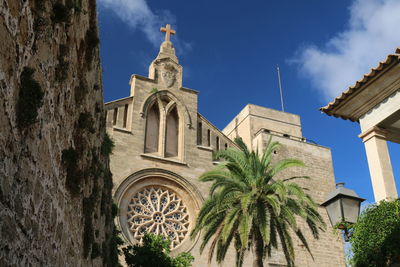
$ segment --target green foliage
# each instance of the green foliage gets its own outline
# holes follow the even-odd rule
[[[109,204],[112,200],[111,191],[113,186],[112,179],[112,174],[109,169],[104,168],[102,171],[102,175],[103,179],[104,189],[102,192],[100,208],[101,214],[106,216],[106,222],[110,221],[113,217],[113,213],[112,208]]]
[[[71,147],[68,149],[66,149],[62,151],[62,162],[66,169],[66,188],[68,189],[72,196],[76,196],[79,194],[80,190],[80,184],[83,177],[83,173],[79,170],[78,165],[78,152],[74,149]]]
[[[57,2],[53,5],[53,10],[52,21],[55,23],[59,23],[68,22],[70,17],[70,9],[63,4],[61,1]]]
[[[129,246],[123,249],[124,254],[127,265],[131,267],[155,267],[153,266],[162,267],[189,267],[195,258],[188,252],[181,253],[175,258],[170,256],[170,245],[171,241],[163,236],[146,233],[143,238],[143,245],[137,244],[133,246]]]
[[[97,180],[94,180],[93,183],[92,191],[89,197],[83,198],[82,209],[84,220],[83,244],[84,258],[88,257],[91,248],[91,258],[97,258],[100,254],[100,249],[99,245],[95,241],[95,232],[93,228],[93,224],[92,219],[94,213],[96,219],[96,215],[95,211],[99,196],[99,190]],[[91,162],[96,161],[95,159]]]
[[[343,230],[347,236],[351,236],[353,232],[354,226],[355,225],[354,223],[350,223],[345,221],[338,221],[333,227],[333,233],[336,235],[341,234]],[[346,241],[347,243],[347,240]]]
[[[151,89],[150,94],[153,94],[158,92],[158,89],[154,87],[154,88]]]
[[[350,223],[345,221],[340,221],[336,223],[333,227],[334,229],[341,230],[345,229],[350,230],[352,230],[354,226],[354,223]]]
[[[101,255],[103,259],[103,264],[104,266],[113,267],[120,267],[119,260],[119,256],[121,253],[119,247],[124,244],[123,240],[120,236],[120,232],[116,229],[115,225],[113,223],[113,231],[112,236],[108,237],[106,235],[107,241],[103,242],[102,247],[102,253]],[[116,207],[117,211],[109,211],[109,215],[110,214],[112,213],[112,217],[111,217],[113,220],[118,212],[118,208],[114,203],[113,205],[115,210]],[[111,192],[111,188],[110,191],[103,191],[103,193],[105,192],[106,193]],[[109,204],[111,201],[111,196],[109,199]],[[110,208],[110,205],[106,206]]]
[[[113,218],[115,218],[118,214],[118,209],[119,211],[117,204],[113,203],[112,205],[111,212]]]
[[[26,128],[35,122],[38,114],[38,109],[42,106],[42,102],[44,94],[40,85],[33,77],[35,70],[31,68],[25,67],[22,72],[20,78],[20,89],[16,107],[16,114],[17,124],[20,129]]]
[[[187,267],[191,266],[192,262],[194,261],[194,257],[189,253],[191,252],[183,252],[179,254],[173,259],[172,266],[177,267]]]
[[[114,230],[112,235],[109,240],[102,243],[102,253],[101,255],[103,259],[103,265],[109,267],[120,267],[119,260],[120,251],[119,248],[123,243],[123,242],[120,236],[120,232],[116,230],[115,226],[114,225]]]
[[[111,154],[114,147],[114,143],[107,133],[106,133],[103,140],[101,147],[101,151],[102,155],[103,155],[107,156]]]
[[[275,178],[278,173],[292,166],[304,166],[303,162],[292,159],[287,159],[272,163],[273,152],[280,146],[278,142],[271,142],[271,138],[262,155],[255,151],[250,151],[241,139],[234,140],[240,149],[230,148],[216,152],[214,157],[224,160],[212,170],[201,175],[199,179],[203,182],[213,182],[210,191],[210,195],[203,205],[196,221],[196,225],[191,234],[192,239],[201,231],[203,231],[203,241],[200,248],[202,253],[208,242],[212,240],[209,252],[209,263],[212,259],[215,250],[217,263],[222,263],[232,240],[236,250],[236,260],[237,266],[242,266],[245,253],[251,248],[255,251],[257,266],[263,266],[263,261],[266,255],[270,256],[272,249],[276,249],[280,243],[288,266],[294,266],[294,247],[291,232],[295,233],[307,250],[311,253],[305,237],[297,224],[296,217],[304,220],[315,238],[319,238],[319,229],[326,226],[317,210],[317,205],[294,180],[299,179],[309,179],[302,175],[281,180]]]
[[[114,227],[114,232],[111,238],[111,242],[110,244],[111,248],[110,253],[110,261],[111,265],[109,266],[120,266],[119,261],[120,250],[117,248],[123,244],[123,241],[121,237],[120,236],[120,232],[116,230],[115,225]]]
[[[351,260],[352,266],[359,267],[390,266],[391,264],[400,263],[400,199],[392,201],[381,201],[378,205],[376,204],[370,206],[363,211],[358,221],[355,225],[353,230],[353,234],[350,239],[351,247],[353,256]]]

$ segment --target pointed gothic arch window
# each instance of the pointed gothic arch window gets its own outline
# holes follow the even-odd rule
[[[207,146],[210,147],[211,145],[211,133],[209,128],[207,131]]]
[[[178,156],[179,132],[179,117],[176,106],[171,109],[167,115],[166,120],[166,125],[165,146],[165,156],[168,157],[173,157]]]
[[[197,145],[202,145],[202,123],[200,122],[198,122],[197,135]]]
[[[145,153],[149,153],[158,152],[159,144],[159,137],[160,117],[160,113],[159,108],[157,102],[155,102],[149,110],[147,116],[146,126],[145,141]]]
[[[116,125],[117,124],[118,112],[118,108],[114,108],[113,119],[113,125]]]
[[[127,120],[128,108],[128,104],[125,104],[124,109],[123,125],[123,128],[126,128],[127,124]]]

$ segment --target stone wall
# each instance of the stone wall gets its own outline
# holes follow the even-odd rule
[[[294,140],[289,137],[281,136],[262,132],[256,136],[253,142],[259,145],[258,149],[261,151],[265,148],[270,138],[274,141],[278,141],[282,146],[274,153],[274,161],[290,158],[301,160],[305,165],[305,167],[291,167],[281,172],[277,178],[286,178],[296,176],[308,176],[310,179],[299,179],[294,181],[302,186],[318,205],[325,201],[328,194],[335,189],[335,180],[330,149],[319,145],[312,144],[302,141]],[[342,238],[339,233],[335,233],[330,224],[328,216],[325,208],[319,206],[318,210],[326,224],[326,228],[320,232],[319,239],[314,239],[309,229],[304,221],[299,220],[298,223],[309,244],[312,256],[308,252],[304,246],[297,237],[293,238],[295,246],[295,266],[302,266],[317,267],[321,266],[328,267],[345,266],[345,261],[343,243]],[[284,265],[285,261],[282,250],[275,250],[269,262]]]
[[[113,226],[111,200],[112,180],[108,165],[108,156],[110,144],[105,136],[105,127],[98,43],[97,17],[95,0],[72,0],[34,1],[0,0],[0,266],[94,266],[112,265],[115,250],[111,249]]]

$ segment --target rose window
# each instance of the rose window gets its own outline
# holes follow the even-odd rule
[[[146,232],[167,236],[171,241],[171,249],[176,248],[184,239],[188,233],[189,223],[189,215],[186,207],[176,193],[172,192],[167,189],[159,187],[147,187],[136,193],[132,198],[128,206],[127,221],[128,219],[129,228],[132,233],[135,240],[141,243],[143,237]]]

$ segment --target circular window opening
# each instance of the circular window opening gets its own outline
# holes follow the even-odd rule
[[[187,207],[185,205],[183,200],[179,197],[177,193],[167,188],[160,186],[148,186],[141,189],[132,196],[129,203],[126,218],[130,232],[134,240],[141,243],[145,233],[151,233],[168,237],[171,241],[171,249],[174,249],[180,245],[187,236],[189,231],[190,219]]]
[[[198,236],[194,239],[189,238],[200,208],[200,204],[202,200],[200,194],[192,189],[191,185],[181,178],[167,173],[153,171],[153,173],[139,172],[131,176],[122,183],[117,190],[115,196],[118,202],[119,208],[118,224],[125,238],[133,244],[141,243],[145,233],[151,233],[164,236],[171,240],[171,249],[174,254],[190,250],[197,241]]]

